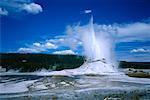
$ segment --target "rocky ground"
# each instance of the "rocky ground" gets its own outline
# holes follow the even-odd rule
[[[127,69],[123,69],[123,72],[127,75],[131,77],[145,78],[150,78],[150,69],[139,69],[129,68],[125,68]]]
[[[10,89],[10,88],[16,90],[15,84],[20,92],[14,91],[8,91],[11,93],[0,93],[0,100],[149,100],[150,98],[150,79],[144,78],[134,78],[123,75],[111,76],[113,75],[108,76],[98,75],[83,75],[81,76],[72,77],[62,76],[57,76],[45,77],[30,81],[28,84],[21,83],[22,85],[16,85],[20,83],[19,81],[19,83],[15,81],[14,81],[9,84],[8,82],[0,84],[5,86],[5,91]],[[21,90],[23,85],[24,85],[25,90],[22,90],[22,93]]]

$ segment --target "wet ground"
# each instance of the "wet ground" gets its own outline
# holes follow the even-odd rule
[[[149,100],[150,98],[150,79],[148,78],[134,78],[123,75],[91,75],[93,74],[85,75],[81,75],[69,77],[67,76],[57,76],[59,75],[51,76],[47,76],[27,75],[22,75],[17,74],[19,75],[1,75],[0,86],[0,100],[9,100],[7,99],[14,100],[29,100],[27,99],[36,100],[47,100],[51,99],[56,100],[56,99],[63,100],[92,100],[90,99],[97,100],[101,100],[105,99],[106,100],[110,100],[113,98],[116,100],[123,100],[121,99],[128,100],[141,100],[141,99],[145,100]]]

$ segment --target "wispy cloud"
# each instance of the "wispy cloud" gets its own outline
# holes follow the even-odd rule
[[[37,43],[33,43],[33,46],[37,47],[41,47],[41,44],[36,42]]]
[[[55,49],[58,47],[56,45],[50,42],[38,43],[40,42],[37,42],[33,43],[33,44],[26,47],[22,47],[17,50],[17,52],[22,53],[38,53],[46,51],[51,49]]]
[[[44,48],[47,49],[56,49],[58,47],[56,45],[49,42],[48,42],[44,44]]]
[[[0,15],[6,16],[7,14],[8,16],[8,11],[5,9],[0,8]]]
[[[117,36],[118,42],[126,42],[141,41],[148,41],[150,38],[150,23],[138,22],[129,24],[118,25],[116,26],[117,30],[117,34],[118,32]]]
[[[6,15],[8,15],[8,13],[13,13],[26,12],[32,14],[37,14],[43,11],[42,6],[39,4],[32,2],[32,0],[0,0],[0,4],[2,12],[3,11],[5,11],[5,14],[2,15]],[[6,14],[6,10],[7,12],[7,14]]]
[[[150,53],[150,50],[148,49],[140,48],[138,49],[134,49],[129,52],[133,53]]]
[[[76,53],[74,51],[70,50],[64,50],[60,51],[56,51],[52,53],[54,54],[58,54],[67,55],[75,55]]]
[[[18,51],[20,53],[37,53],[41,52],[41,50],[34,48],[19,48]]]

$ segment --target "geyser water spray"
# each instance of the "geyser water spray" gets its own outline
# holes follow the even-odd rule
[[[84,55],[86,56],[86,60],[87,60],[83,65],[78,68],[69,70],[65,70],[58,72],[53,72],[53,74],[55,73],[64,75],[68,74],[73,75],[90,74],[104,74],[117,73],[117,67],[115,58],[114,53],[115,41],[114,36],[116,33],[115,29],[112,26],[108,25],[109,26],[103,25],[98,25],[93,23],[93,16],[91,16],[89,23],[86,25],[81,26],[79,25],[71,27],[71,25],[68,30],[69,37],[70,37],[77,40],[78,42],[78,40],[83,43],[82,44],[84,49]],[[70,35],[71,34],[73,35]]]
[[[85,72],[87,72],[89,68],[90,69],[90,73],[95,73],[100,74],[105,73],[116,72],[116,63],[115,59],[114,52],[115,43],[114,36],[116,32],[114,28],[110,26],[102,25],[94,25],[93,20],[93,16],[91,16],[91,18],[88,24],[84,26],[81,26],[79,31],[77,32],[80,34],[82,43],[83,43],[84,53],[87,59],[87,61],[85,65],[82,65],[83,70],[85,68],[86,68]]]

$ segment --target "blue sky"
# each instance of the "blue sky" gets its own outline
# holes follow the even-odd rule
[[[90,17],[84,13],[85,9],[91,9],[94,17],[94,23],[100,25],[111,25],[118,29],[118,34],[116,37],[117,42],[115,52],[116,50],[116,55],[118,60],[136,61],[150,61],[150,28],[150,5],[149,7],[150,1],[148,0],[0,0],[0,10],[1,32],[0,30],[1,36],[1,42],[0,46],[1,46],[0,52],[19,52],[42,53],[51,53],[55,54],[66,53],[73,53],[82,54],[83,49],[82,48],[82,44],[78,42],[79,48],[77,49],[73,49],[67,46],[68,42],[64,42],[64,38],[65,38],[68,25],[73,25],[79,22],[83,25],[87,23]]]

